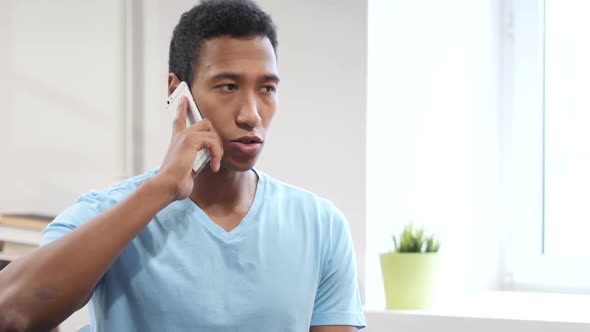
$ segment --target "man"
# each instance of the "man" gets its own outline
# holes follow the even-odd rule
[[[360,304],[352,243],[345,218],[329,201],[271,178],[254,167],[266,139],[272,118],[276,110],[279,79],[276,58],[277,37],[274,22],[250,0],[204,1],[184,14],[174,31],[170,47],[168,90],[169,95],[182,80],[188,83],[205,120],[186,127],[187,100],[183,100],[177,112],[170,146],[160,168],[122,182],[104,191],[86,194],[56,218],[44,232],[44,246],[32,254],[12,263],[0,273],[0,331],[44,331],[57,325],[91,299],[92,327],[96,331],[284,331],[345,332],[364,327],[365,323]],[[191,170],[196,154],[203,148],[211,152],[211,163],[197,175]]]

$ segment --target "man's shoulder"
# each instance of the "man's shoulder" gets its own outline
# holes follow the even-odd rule
[[[264,173],[260,172],[266,182],[267,191],[266,196],[280,205],[287,204],[291,205],[292,204],[309,206],[313,206],[326,211],[335,212],[339,212],[335,205],[332,201],[313,192],[274,178]]]
[[[80,196],[76,202],[61,212],[48,226],[43,232],[43,244],[49,243],[81,225],[96,216],[104,212],[122,200],[130,194],[144,181],[154,176],[158,170],[151,170],[144,173],[119,182],[103,190],[92,190]]]
[[[136,175],[132,177],[119,181],[104,189],[98,190],[94,189],[82,195],[78,198],[78,202],[91,201],[101,201],[115,203],[124,199],[134,191],[145,181],[151,178],[157,174],[158,169],[151,169],[142,174]]]
[[[267,183],[267,186],[270,193],[276,195],[281,195],[285,196],[289,198],[297,198],[311,200],[315,200],[328,201],[328,200],[311,191],[294,185],[275,178],[265,173],[258,171]]]

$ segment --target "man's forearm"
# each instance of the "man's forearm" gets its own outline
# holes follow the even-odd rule
[[[57,325],[78,309],[83,306],[97,283],[128,243],[137,235],[158,212],[173,200],[172,190],[157,178],[152,178],[144,183],[126,199],[105,212],[59,239],[33,252],[10,263],[0,274],[0,317],[0,332],[10,330],[9,324],[17,325],[27,331],[46,330]]]

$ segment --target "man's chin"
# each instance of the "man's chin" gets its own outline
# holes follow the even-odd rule
[[[223,162],[222,163],[221,167],[226,170],[230,171],[239,172],[246,172],[252,170],[255,166],[257,158],[253,158],[255,159],[245,161],[247,160],[242,161],[234,160]]]

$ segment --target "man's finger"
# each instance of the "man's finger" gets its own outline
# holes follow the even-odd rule
[[[218,137],[215,137],[216,144],[212,144],[212,146],[209,151],[210,151],[211,160],[210,161],[210,166],[213,171],[215,173],[219,171],[221,166],[221,162],[223,155],[223,148],[221,144],[219,142]]]
[[[205,135],[201,137],[200,142],[197,146],[197,149],[205,149],[209,150],[210,156],[211,157],[210,164],[211,169],[216,173],[220,168],[221,161],[223,154],[223,148],[219,141],[218,135],[214,133],[205,134]]]
[[[209,120],[205,118],[197,122],[190,126],[191,130],[191,131],[200,132],[206,131],[209,132],[215,132],[214,128]]]

